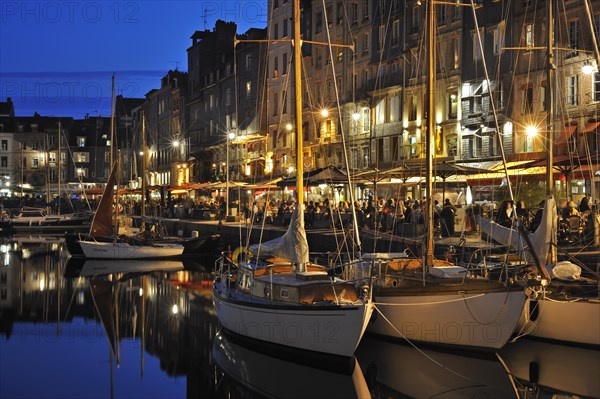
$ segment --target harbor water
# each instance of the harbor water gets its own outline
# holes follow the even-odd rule
[[[76,261],[69,257],[61,238],[44,236],[6,237],[0,245],[0,398],[299,398],[399,398],[414,397],[461,398],[600,397],[600,351],[596,348],[587,348],[523,339],[510,343],[498,353],[469,353],[428,348],[404,342],[391,342],[366,334],[348,368],[337,369],[319,364],[298,363],[295,359],[246,341],[241,341],[220,330],[212,302],[211,292],[214,257],[208,256],[182,261]]]

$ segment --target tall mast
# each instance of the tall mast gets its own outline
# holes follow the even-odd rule
[[[146,145],[145,122],[145,114],[142,109],[141,121],[142,125],[141,131],[142,139],[142,144],[141,167],[141,174],[140,172],[141,180],[141,189],[142,193],[141,200],[141,214],[142,218],[145,217],[145,206],[146,178],[146,164],[145,166],[146,158]]]
[[[426,192],[425,196],[426,206],[426,236],[425,240],[423,273],[428,267],[433,266],[433,203],[432,198],[433,184],[432,180],[433,166],[433,134],[435,126],[435,112],[434,105],[435,87],[436,59],[434,39],[435,35],[435,15],[434,0],[427,0],[427,45],[428,60],[427,75],[427,114],[426,141]]]
[[[295,93],[296,145],[296,152],[297,188],[297,202],[301,212],[304,201],[303,168],[302,116],[302,95],[301,72],[301,43],[300,20],[300,0],[294,0],[293,4],[294,24],[294,39],[293,43],[294,49]]]
[[[115,111],[114,88],[115,79],[115,75],[113,73],[112,77],[111,92],[111,111],[110,134],[110,162],[111,168],[114,161],[113,148],[115,144],[115,134],[114,127]]]
[[[61,123],[59,120],[58,127],[58,136],[57,167],[57,184],[58,202],[57,211],[59,215],[61,212],[61,178],[60,174],[61,170],[60,164],[61,156]]]
[[[554,29],[553,6],[553,0],[547,0],[547,59],[548,64],[546,69],[547,75],[547,85],[546,90],[548,103],[546,144],[547,142],[547,159],[546,172],[547,188],[546,192],[547,196],[552,195],[553,183],[553,150],[554,118],[555,67],[554,62]]]

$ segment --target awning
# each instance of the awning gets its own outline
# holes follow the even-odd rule
[[[582,134],[583,133],[586,133],[593,132],[600,126],[600,122],[591,122],[593,123],[588,123],[583,130]]]
[[[569,125],[564,128],[561,132],[555,144],[558,146],[565,145],[577,129],[577,125]]]

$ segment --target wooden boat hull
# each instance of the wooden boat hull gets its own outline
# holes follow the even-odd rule
[[[349,357],[353,355],[367,326],[373,307],[371,303],[361,303],[345,305],[316,305],[312,304],[300,305],[279,305],[261,304],[229,299],[226,295],[225,282],[218,282],[213,285],[213,299],[219,321],[225,329],[239,335],[293,348],[340,356]]]
[[[377,310],[367,331],[378,335],[441,346],[457,346],[477,350],[496,350],[504,346],[514,333],[526,299],[524,290],[485,290],[469,292],[457,285],[453,292],[449,289],[437,292],[425,289],[419,294],[400,291],[396,289],[387,293],[385,289],[374,293],[374,300]]]
[[[179,256],[183,253],[184,247],[178,244],[133,245],[128,243],[118,242],[79,241],[83,253],[86,258],[95,259],[131,259],[154,258],[166,258]]]
[[[600,300],[581,300],[577,301],[543,299],[539,300],[527,300],[518,324],[518,333],[546,339],[580,344],[600,346]]]

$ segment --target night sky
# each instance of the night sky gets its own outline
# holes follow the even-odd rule
[[[141,98],[150,90],[160,86],[160,79],[169,69],[187,70],[187,49],[191,44],[190,36],[197,30],[212,30],[217,19],[237,22],[239,34],[251,27],[265,27],[267,22],[267,1],[178,1],[156,0],[132,1],[19,1],[1,0],[0,5],[0,102],[10,96],[15,104],[16,115],[29,116],[36,112],[46,116],[71,116],[80,118],[87,114],[109,116],[110,112],[111,78],[115,73],[116,94]]]

